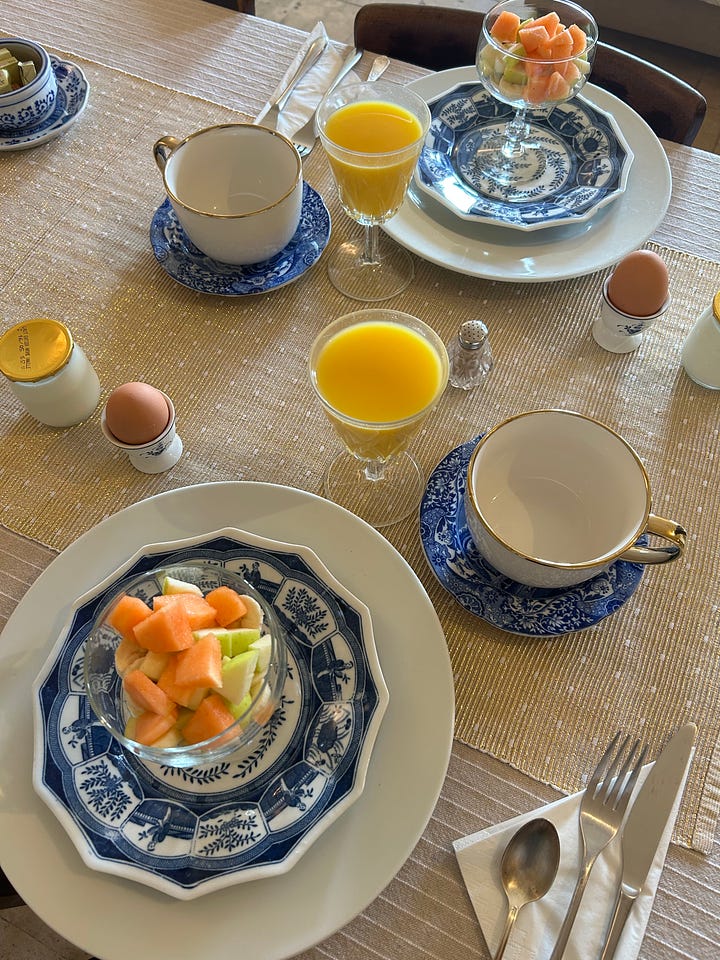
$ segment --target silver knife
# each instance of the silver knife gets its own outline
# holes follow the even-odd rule
[[[299,82],[317,62],[327,46],[328,40],[327,35],[323,34],[313,40],[300,63],[281,91],[271,100],[268,110],[263,114],[261,113],[253,123],[276,129],[280,111],[284,108],[291,94]]]
[[[686,772],[695,740],[697,729],[695,724],[689,723],[679,729],[661,751],[634,801],[622,832],[622,876],[613,909],[612,918],[606,932],[601,960],[612,960],[625,924],[636,899],[642,891]]]
[[[303,126],[291,136],[297,147],[305,148],[305,154],[313,147],[316,137],[315,122],[317,111],[317,107]],[[323,97],[333,91],[341,81],[353,68],[363,56],[363,50],[354,47],[348,55],[338,70]]]

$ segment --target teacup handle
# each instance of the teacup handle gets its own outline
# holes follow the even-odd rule
[[[167,135],[156,141],[153,148],[153,154],[157,165],[160,171],[164,173],[166,164],[172,153],[179,146],[181,142],[178,138]]]
[[[621,555],[621,559],[633,562],[648,564],[664,563],[675,559],[683,553],[687,535],[685,529],[674,521],[668,520],[650,513],[645,532],[658,536],[671,542],[671,546],[658,547],[636,546],[631,547]]]

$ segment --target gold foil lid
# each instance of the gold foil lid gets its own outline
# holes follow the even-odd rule
[[[41,380],[58,372],[69,360],[73,347],[73,341],[69,330],[60,321],[44,318],[26,320],[13,326],[0,337],[0,371],[10,380],[20,382],[31,382]]]

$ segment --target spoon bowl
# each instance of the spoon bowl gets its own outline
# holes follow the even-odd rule
[[[503,955],[511,932],[521,907],[546,895],[555,880],[560,860],[560,844],[557,830],[551,822],[543,818],[536,818],[523,825],[511,838],[503,854],[500,867],[501,879],[508,901],[508,913],[505,927],[494,960],[499,960]]]

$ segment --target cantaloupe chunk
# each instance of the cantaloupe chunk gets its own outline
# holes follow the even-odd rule
[[[492,37],[502,43],[510,43],[515,41],[521,20],[517,14],[506,10],[501,12],[494,22],[491,28],[490,33]]]
[[[534,19],[533,26],[543,26],[546,30],[549,36],[553,37],[559,29],[562,29],[559,16],[556,11],[551,11],[540,17]]]
[[[547,98],[548,77],[542,74],[540,74],[530,78],[525,88],[525,98],[529,103],[538,104],[545,102]]]
[[[235,720],[223,698],[218,693],[212,693],[203,700],[193,715],[185,724],[183,730],[184,739],[189,743],[197,743],[216,736],[221,733],[233,724]]]
[[[570,86],[566,80],[559,72],[554,71],[547,81],[546,94],[546,99],[551,100],[563,100],[567,98],[570,92]]]
[[[573,47],[573,40],[568,30],[563,30],[550,39],[550,46],[554,59],[562,60],[571,58]]]
[[[172,656],[158,680],[158,685],[172,701],[182,707],[195,710],[210,691],[208,687],[188,686],[182,686],[176,682],[176,672],[178,656]]]
[[[168,605],[177,604],[181,605],[186,611],[192,630],[209,628],[216,625],[216,611],[207,601],[204,597],[189,593],[177,593],[165,595],[158,595],[153,598],[153,610],[159,610]]]
[[[123,682],[124,691],[136,707],[143,711],[148,711],[162,715],[169,713],[173,706],[166,694],[158,685],[139,669],[134,669],[125,675]]]
[[[184,607],[177,603],[170,603],[156,611],[136,625],[134,629],[135,639],[139,645],[156,652],[170,652],[185,649],[193,645],[194,640],[189,619]]]
[[[151,608],[140,598],[125,594],[121,596],[107,617],[107,623],[125,638],[134,639],[133,629],[136,625],[149,616],[152,612]]]
[[[567,29],[573,41],[572,56],[577,56],[583,53],[587,46],[587,38],[585,33],[577,24],[571,24]]]
[[[518,39],[525,49],[528,55],[534,55],[541,46],[546,47],[549,43],[550,37],[546,28],[543,25],[537,26],[535,22],[520,29],[518,35]]]
[[[148,711],[141,714],[135,718],[133,739],[142,744],[150,746],[156,743],[160,738],[165,736],[174,725],[177,718],[177,712],[174,710],[164,715],[156,714]]]
[[[214,589],[206,595],[205,600],[215,609],[217,622],[222,627],[226,627],[230,624],[242,618],[247,612],[247,605],[239,594],[231,588],[223,585]]]
[[[214,687],[219,688],[222,684],[222,656],[220,640],[215,634],[204,634],[194,645],[178,654],[176,660],[175,682],[181,686],[208,687]]]

